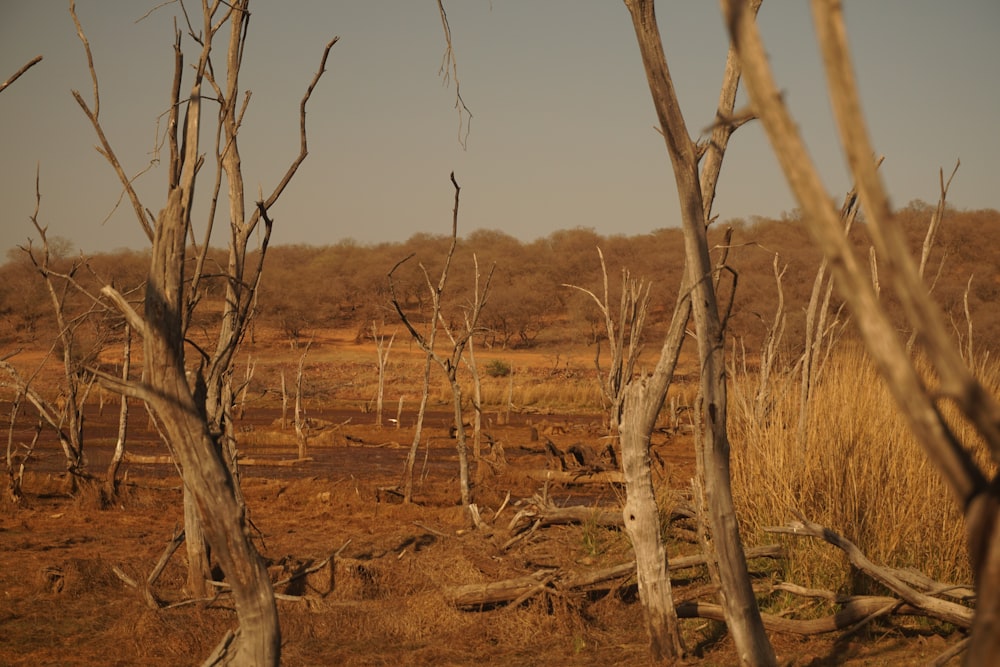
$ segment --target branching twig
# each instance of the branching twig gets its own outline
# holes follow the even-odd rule
[[[32,67],[38,63],[43,59],[43,55],[38,55],[27,63],[0,85],[0,93],[13,83],[21,76],[25,73]]]

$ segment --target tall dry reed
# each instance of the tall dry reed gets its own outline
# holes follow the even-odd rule
[[[762,528],[788,523],[798,513],[849,538],[875,562],[899,568],[914,568],[938,580],[971,583],[962,517],[955,500],[898,415],[893,401],[866,354],[858,348],[843,344],[830,360],[815,388],[809,423],[801,440],[798,431],[798,379],[789,373],[773,379],[766,419],[754,419],[753,400],[757,379],[751,375],[733,378],[730,410],[732,451],[733,491],[745,535],[751,543],[776,539]],[[849,592],[862,592],[844,557],[834,548],[809,539],[789,538],[785,540],[791,554],[789,578],[799,583]],[[959,438],[985,456],[985,449],[967,428],[955,423]],[[997,388],[998,368],[993,363],[981,369],[989,385]]]

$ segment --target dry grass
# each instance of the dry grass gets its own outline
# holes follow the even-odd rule
[[[787,524],[797,512],[846,536],[874,561],[898,568],[915,568],[938,580],[970,583],[971,579],[965,543],[965,527],[957,505],[938,474],[896,413],[894,402],[865,354],[849,347],[836,353],[816,387],[811,418],[804,441],[798,439],[798,383],[787,375],[775,381],[772,407],[765,422],[754,420],[748,409],[734,409],[745,402],[734,401],[731,425],[734,494],[746,533],[754,542],[774,538],[763,535],[763,527]],[[790,554],[788,578],[802,584],[849,592],[865,592],[866,581],[857,579],[841,554],[827,545],[800,539],[788,540]],[[738,379],[733,390],[738,397],[753,390],[755,378]],[[955,425],[962,440],[983,450],[973,439],[968,429]],[[996,387],[997,370],[995,365],[989,371]]]
[[[286,664],[648,665],[645,635],[632,582],[606,595],[552,591],[516,606],[474,612],[457,610],[445,598],[450,586],[516,577],[549,566],[581,571],[622,563],[632,555],[622,532],[591,524],[550,527],[504,551],[504,526],[516,509],[509,505],[491,531],[467,531],[464,510],[458,505],[453,443],[446,434],[451,395],[435,367],[431,410],[439,411],[425,435],[433,462],[412,506],[388,502],[379,487],[398,483],[398,465],[380,466],[383,455],[402,452],[412,436],[407,428],[377,430],[362,407],[373,399],[377,380],[375,348],[332,338],[315,342],[306,361],[306,410],[317,424],[309,436],[313,462],[265,473],[248,467],[243,486],[259,545],[277,581],[304,564],[319,562],[349,542],[331,569],[309,576],[303,601],[279,601]],[[136,579],[144,578],[181,520],[179,481],[171,468],[152,480],[136,477],[114,507],[103,506],[95,493],[67,497],[57,476],[28,473],[29,507],[0,509],[0,589],[10,604],[0,607],[0,664],[92,664],[106,658],[110,645],[121,664],[182,665],[207,654],[235,618],[228,601],[152,611],[109,571],[114,564]],[[892,407],[861,356],[843,355],[829,369],[817,392],[814,424],[806,448],[795,442],[796,387],[775,385],[776,400],[767,423],[753,422],[739,408],[747,380],[734,383],[731,414],[735,492],[749,542],[775,541],[760,528],[788,521],[794,508],[854,539],[874,560],[918,568],[937,578],[967,581],[960,524],[935,475],[892,416]],[[503,355],[476,354],[483,368],[495,357],[511,365],[513,377],[484,378],[486,413],[503,412],[511,395],[516,422],[486,428],[508,452],[508,462],[477,487],[477,502],[488,519],[510,489],[514,501],[541,491],[528,473],[550,463],[530,435],[533,429],[563,447],[600,439],[600,395],[586,348],[567,358],[520,351]],[[281,369],[291,381],[303,351],[264,345],[248,351],[257,363],[246,406],[255,428],[241,431],[241,447],[249,457],[292,456],[296,448],[289,430],[274,429]],[[694,466],[690,439],[679,429],[654,434],[658,502],[665,515],[688,489]],[[825,545],[792,541],[788,578],[799,583],[846,589],[855,584],[839,553]],[[390,356],[384,411],[392,418],[400,395],[411,413],[419,396],[423,356],[398,341]],[[685,643],[707,665],[733,664],[736,658],[718,623],[684,622]],[[844,662],[848,656],[832,637],[806,640],[775,636],[779,654]],[[183,598],[184,550],[176,554],[156,587],[168,602]],[[548,490],[556,502],[621,503],[615,492],[553,487]],[[672,557],[694,552],[688,523],[666,529]],[[680,408],[694,403],[696,387],[683,383],[671,391]],[[64,587],[56,592],[44,577],[46,568],[58,568]],[[705,587],[700,579],[678,586],[679,600]],[[673,426],[684,426],[692,411],[678,410]],[[363,439],[366,446],[344,442],[345,433]],[[41,453],[58,462],[54,443]],[[868,638],[858,654],[878,648]],[[91,453],[112,441],[95,440]]]

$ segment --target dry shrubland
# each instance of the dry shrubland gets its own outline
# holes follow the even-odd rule
[[[323,582],[313,577],[308,584],[327,591],[312,601],[280,602],[289,664],[374,664],[402,658],[417,664],[458,664],[497,658],[507,664],[644,664],[646,647],[631,586],[598,596],[539,596],[519,606],[481,614],[453,609],[441,592],[450,585],[515,577],[544,563],[579,568],[628,560],[628,541],[615,529],[591,525],[558,528],[541,540],[498,555],[496,535],[464,533],[446,431],[450,389],[436,370],[430,396],[432,449],[441,458],[410,507],[388,502],[379,489],[399,479],[379,466],[409,444],[412,415],[419,397],[423,355],[389,314],[384,276],[397,260],[415,251],[432,275],[445,238],[421,234],[397,245],[272,248],[256,320],[235,367],[248,382],[237,403],[248,424],[241,445],[250,458],[294,450],[294,438],[270,422],[280,413],[282,376],[290,383],[302,360],[304,407],[315,428],[313,445],[319,453],[347,447],[347,432],[368,443],[352,453],[371,473],[306,464],[275,476],[248,473],[245,490],[260,546],[277,578],[349,544]],[[762,530],[801,515],[842,533],[878,563],[921,571],[940,581],[970,583],[961,516],[938,476],[907,432],[869,362],[846,328],[818,376],[806,425],[800,429],[798,360],[803,348],[804,309],[819,260],[794,213],[783,220],[735,221],[729,263],[738,276],[729,326],[733,486],[744,536],[750,545],[782,541],[789,558],[763,575],[846,593],[868,593],[874,588],[826,544],[777,538]],[[72,663],[67,641],[79,647],[79,665],[92,661],[114,641],[127,662],[174,664],[207,653],[233,615],[225,601],[152,611],[111,572],[112,565],[141,580],[181,518],[178,484],[171,470],[133,466],[121,501],[109,508],[82,492],[68,499],[54,472],[34,472],[44,458],[27,461],[28,507],[3,506],[0,549],[13,565],[1,582],[12,605],[0,615],[5,632],[0,658],[12,664]],[[682,267],[680,232],[667,229],[639,237],[603,237],[577,228],[526,244],[499,232],[475,232],[462,241],[454,266],[455,318],[475,252],[482,266],[496,261],[497,275],[476,345],[488,435],[531,467],[548,465],[532,430],[566,448],[575,442],[601,442],[606,421],[593,362],[603,325],[585,299],[562,284],[599,285],[598,245],[614,279],[618,265],[654,281],[653,311],[639,368],[652,367]],[[1000,371],[988,353],[1000,338],[1000,320],[992,307],[998,280],[982,270],[1000,232],[1000,212],[949,210],[930,267],[935,295],[955,324],[955,337],[995,392],[1000,386]],[[5,349],[24,348],[10,361],[55,397],[61,369],[44,360],[53,339],[51,315],[30,266],[16,250],[0,270],[0,339]],[[657,491],[664,511],[687,489],[694,472],[691,437],[697,371],[685,355],[659,426]],[[79,328],[77,357],[114,372],[121,359],[117,318],[96,316]],[[147,255],[123,251],[90,258],[77,278],[84,286],[111,279],[124,290],[140,287]],[[775,254],[788,269],[783,279],[787,326],[777,350],[761,412],[759,360],[777,298],[772,268]],[[540,483],[512,467],[495,467],[476,491],[484,508],[497,511],[507,490],[522,500],[539,491]],[[378,365],[368,332],[374,320],[385,334],[397,333],[386,364],[385,418],[403,414],[408,428],[372,427]],[[708,662],[731,659],[715,623],[687,623],[685,637]],[[917,201],[900,212],[916,248],[931,210]],[[425,310],[422,276],[401,276],[400,295],[416,313]],[[777,642],[779,653],[850,657],[822,640],[807,645]],[[177,555],[157,587],[168,598],[179,599],[185,576]],[[562,502],[621,504],[614,489],[590,497],[556,487]],[[697,547],[665,522],[672,558]],[[30,438],[34,419],[24,411],[11,442]],[[213,322],[205,316],[192,326],[192,338],[209,340]],[[110,439],[96,436],[88,446],[96,463]],[[771,611],[784,608],[781,595],[761,598]],[[49,466],[60,457],[48,434],[50,449],[41,448]],[[85,297],[75,294],[68,308],[89,309]],[[96,389],[89,402],[112,403]],[[77,262],[67,249],[59,262]],[[862,224],[855,241],[864,248]],[[155,433],[143,445],[155,449]]]

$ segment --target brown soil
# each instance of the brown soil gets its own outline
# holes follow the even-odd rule
[[[564,452],[576,443],[601,443],[598,414],[513,416],[509,424],[486,427],[494,446],[486,446],[475,498],[487,527],[470,531],[466,514],[458,504],[457,457],[448,430],[451,416],[438,410],[429,415],[417,461],[416,503],[404,506],[395,493],[412,436],[413,414],[403,413],[401,427],[374,428],[374,415],[348,409],[310,411],[309,459],[298,462],[293,429],[281,429],[279,409],[263,406],[252,409],[240,423],[243,486],[258,547],[269,564],[274,581],[286,580],[337,553],[332,564],[279,586],[284,663],[289,665],[484,664],[521,665],[648,665],[646,640],[633,581],[618,581],[608,588],[590,591],[544,591],[515,605],[473,610],[458,610],[446,597],[450,587],[516,577],[551,568],[580,573],[630,560],[628,539],[618,530],[589,525],[547,527],[505,549],[509,523],[524,502],[543,492],[555,504],[619,508],[622,491],[609,485],[544,484],[529,474],[558,466],[544,447],[547,438]],[[153,590],[163,605],[155,610],[116,573],[144,582],[182,521],[180,480],[171,463],[126,463],[121,497],[103,507],[96,486],[68,496],[60,448],[46,434],[27,465],[25,505],[16,508],[5,498],[0,510],[0,665],[173,665],[198,663],[237,621],[228,598],[189,602],[184,592],[185,560],[183,547],[174,554]],[[781,658],[794,665],[925,663],[959,639],[886,623],[844,638],[771,637]],[[663,489],[686,489],[695,469],[690,437],[658,433],[652,445],[658,485]],[[683,621],[685,642],[694,662],[709,665],[737,664],[731,644],[717,622]],[[100,476],[106,467],[117,426],[117,411],[106,404],[102,415],[94,405],[88,411],[89,470]],[[133,409],[128,449],[137,458],[167,455],[142,409]],[[681,601],[706,594],[703,573],[690,570],[679,579],[676,595]],[[694,553],[698,547],[686,540],[692,526],[680,524],[670,528],[670,556]],[[19,424],[14,439],[30,439],[31,423]],[[774,573],[774,564],[753,564],[763,579]]]

